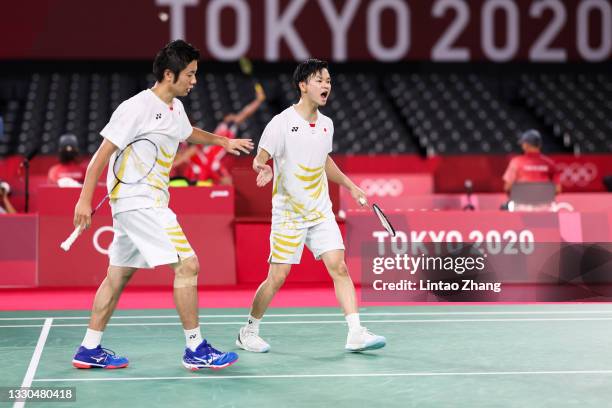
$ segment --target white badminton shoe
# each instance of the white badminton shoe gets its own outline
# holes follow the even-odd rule
[[[352,352],[357,352],[380,349],[386,345],[386,341],[385,337],[376,335],[372,333],[365,327],[359,327],[358,329],[349,331],[345,347],[345,350]]]
[[[266,342],[259,336],[257,331],[252,328],[248,326],[243,326],[240,330],[236,341],[236,345],[241,348],[247,351],[259,353],[264,353],[269,351],[270,345]]]

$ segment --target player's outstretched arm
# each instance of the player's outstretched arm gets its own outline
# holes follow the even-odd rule
[[[240,152],[248,153],[255,148],[251,139],[231,139],[214,134],[195,127],[194,126],[192,135],[187,139],[190,143],[212,145],[218,145],[224,148],[228,152],[235,155],[240,155]]]
[[[239,113],[234,116],[234,121],[236,124],[240,124],[247,120],[251,115],[253,115],[266,98],[265,93],[261,85],[259,83],[255,85],[256,98],[244,107]]]
[[[271,157],[269,153],[263,148],[259,148],[258,153],[253,162],[253,167],[254,171],[258,173],[256,183],[258,187],[262,187],[269,183],[273,179],[273,174],[272,170],[270,166],[266,164]]]
[[[330,156],[328,156],[326,162],[325,166],[325,170],[328,180],[338,184],[348,189],[351,195],[357,202],[361,207],[367,206],[367,198],[364,192],[347,176],[341,171]]]
[[[92,202],[94,192],[100,176],[109,162],[111,155],[118,149],[116,145],[104,138],[100,146],[90,161],[87,168],[85,178],[79,199],[76,203],[73,223],[75,227],[87,228],[91,225]]]

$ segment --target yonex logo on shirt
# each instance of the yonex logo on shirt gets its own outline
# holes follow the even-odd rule
[[[162,115],[161,113],[157,113],[155,116],[156,119],[161,119]]]
[[[292,127],[291,130],[291,132],[297,132],[299,127]]]

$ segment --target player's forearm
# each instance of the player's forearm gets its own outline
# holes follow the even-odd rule
[[[352,188],[355,186],[348,176],[347,176],[340,170],[331,157],[328,156],[325,166],[325,169],[327,177],[330,181],[338,184],[350,190]]]
[[[96,186],[101,175],[104,169],[108,163],[108,161],[105,162],[101,160],[94,155],[87,168],[86,173],[81,192],[79,199],[84,201],[88,203],[91,203]]]
[[[211,145],[218,145],[226,149],[228,142],[228,138],[217,135],[194,127],[192,135],[187,139],[190,143],[198,144]]]
[[[261,100],[256,99],[250,103],[241,110],[236,117],[236,123],[239,124],[243,123],[247,119],[258,109],[262,102]]]
[[[89,203],[91,203],[96,186],[101,175],[108,164],[111,156],[118,148],[106,139],[103,142],[94,155],[88,165],[87,168],[83,185],[79,199]]]

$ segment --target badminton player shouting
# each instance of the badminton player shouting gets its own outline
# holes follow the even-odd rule
[[[128,366],[128,359],[117,355],[100,345],[103,332],[115,308],[121,293],[135,271],[140,268],[152,268],[159,265],[170,265],[175,272],[174,287],[175,304],[182,323],[187,343],[183,358],[183,365],[190,370],[205,368],[221,369],[232,364],[238,359],[237,353],[216,351],[201,335],[198,318],[197,279],[199,268],[198,261],[173,212],[168,208],[169,194],[168,190],[169,174],[179,143],[184,140],[194,143],[220,145],[232,154],[247,153],[254,148],[250,140],[225,138],[191,127],[182,103],[176,97],[187,95],[195,84],[199,52],[189,44],[178,39],[165,46],[157,55],[153,64],[153,72],[157,81],[153,88],[145,90],[122,103],[113,114],[109,122],[101,132],[103,141],[89,164],[80,196],[75,208],[74,225],[88,228],[91,222],[93,192],[103,169],[109,164],[107,180],[115,234],[110,248],[108,273],[96,293],[87,332],[72,361],[76,368],[122,368]],[[126,184],[117,181],[130,178],[130,173],[143,174],[142,168],[149,169],[141,182]]]
[[[336,296],[345,315],[349,329],[345,349],[349,351],[360,351],[377,349],[385,346],[386,338],[370,333],[360,322],[354,286],[344,260],[344,248],[342,236],[334,217],[328,191],[327,179],[347,188],[360,205],[366,205],[366,195],[347,176],[342,173],[330,157],[334,129],[332,120],[319,112],[318,108],[325,105],[331,92],[331,81],[326,62],[310,58],[296,68],[293,79],[300,96],[299,102],[274,117],[266,127],[260,141],[253,167],[257,174],[257,186],[264,186],[274,178],[272,202],[272,227],[270,237],[269,271],[267,278],[259,287],[255,295],[247,324],[241,328],[236,343],[240,347],[251,352],[266,352],[271,347],[259,335],[259,324],[271,300],[283,284],[291,269],[291,265],[300,263],[303,248],[306,244],[317,259],[322,259],[334,283]],[[270,158],[274,159],[274,173],[267,163]]]

